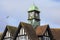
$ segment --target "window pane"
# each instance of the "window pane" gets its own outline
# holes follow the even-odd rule
[[[44,40],[50,40],[50,37],[43,37]]]
[[[28,40],[28,36],[24,36],[26,35],[22,36],[19,36],[15,39],[18,40]]]
[[[3,39],[6,40],[13,40],[10,38],[5,38],[7,39]]]

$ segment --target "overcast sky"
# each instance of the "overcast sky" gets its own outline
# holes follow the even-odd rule
[[[39,9],[41,11],[40,16],[41,22],[40,20],[41,25],[50,24],[48,25],[52,28],[60,28],[60,0],[0,0],[0,32],[3,32],[7,24],[8,25],[17,26],[18,28],[18,26],[21,21],[26,22],[28,22],[27,17],[28,19],[28,13],[27,12],[30,6],[34,3],[35,3],[35,4]]]

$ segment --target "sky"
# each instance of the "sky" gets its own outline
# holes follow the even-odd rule
[[[60,0],[0,0],[0,32],[3,32],[6,26],[7,25],[16,26],[17,28],[20,22],[28,22],[27,18],[28,20],[28,12],[27,12],[30,7],[33,3],[38,7],[41,13],[40,12],[40,16],[41,22],[40,20],[40,25],[44,25],[49,24],[50,28],[60,28]]]

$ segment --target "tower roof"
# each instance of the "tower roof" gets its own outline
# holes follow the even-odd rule
[[[39,11],[39,10],[37,6],[33,4],[29,9],[28,11],[33,11],[34,10]]]

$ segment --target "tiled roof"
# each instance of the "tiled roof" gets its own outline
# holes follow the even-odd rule
[[[38,7],[34,4],[29,8],[28,12],[29,11],[33,11],[34,10],[39,11]]]
[[[51,30],[54,40],[60,40],[60,29],[58,28],[51,28]]]
[[[21,23],[22,27],[24,27],[24,28],[29,36],[30,36],[31,40],[38,40],[37,37],[36,33],[32,26],[32,25],[22,22]]]
[[[42,26],[38,26],[36,29],[36,34],[39,35],[43,35],[45,32],[48,26],[49,25],[44,25]]]
[[[5,29],[1,38],[1,40],[3,40],[8,30],[9,33],[10,31],[11,36],[14,36],[15,31],[16,33],[17,27],[7,25]]]
[[[7,28],[8,30],[11,34],[13,36],[17,29],[18,28],[13,26],[7,25]]]
[[[19,29],[20,32],[21,27],[23,27],[29,37],[31,40],[38,40],[38,38],[37,37],[38,35],[43,35],[45,32],[47,28],[49,25],[38,26],[35,29],[32,27],[33,26],[27,23],[22,22],[20,23],[18,28],[13,26],[9,26],[9,25],[6,26],[6,28],[11,33],[12,36],[14,36],[16,32],[17,33],[18,29]],[[50,28],[51,31],[52,33],[52,35],[54,40],[60,40],[60,29],[59,28]],[[2,36],[2,33],[0,33],[0,40]],[[7,32],[5,31],[3,32],[3,38],[5,34],[4,32]],[[20,28],[20,29],[19,28]]]
[[[35,31],[32,26],[33,25],[27,24],[29,23],[20,22],[18,29],[15,35],[15,38],[12,40],[16,40],[16,38],[21,28],[25,28],[24,29],[30,40],[38,40],[38,38]]]

